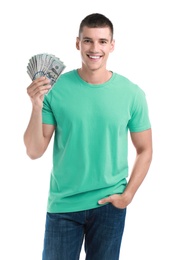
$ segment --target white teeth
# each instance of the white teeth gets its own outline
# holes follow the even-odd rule
[[[99,59],[101,57],[99,56],[93,56],[89,55],[90,58],[95,59]]]

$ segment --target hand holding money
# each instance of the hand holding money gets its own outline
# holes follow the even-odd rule
[[[39,108],[39,110],[43,107],[43,103],[44,95],[48,93],[52,86],[51,87],[50,81],[46,76],[42,76],[42,77],[36,79],[32,81],[32,82],[27,88],[27,92],[30,98],[34,108],[38,110]]]
[[[38,54],[31,57],[27,66],[27,72],[30,77],[32,80],[32,81],[40,77],[44,76],[50,79],[50,83],[52,87],[56,81],[59,77],[62,72],[65,68],[66,67],[62,61],[57,57],[55,55],[44,53],[40,54]]]

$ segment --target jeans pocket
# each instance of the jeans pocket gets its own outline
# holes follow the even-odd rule
[[[112,207],[120,212],[121,210],[122,212],[126,211],[126,208],[121,208],[117,207],[111,203],[109,203],[111,206]]]

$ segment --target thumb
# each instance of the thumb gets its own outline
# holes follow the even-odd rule
[[[110,202],[112,202],[112,199],[110,195],[109,197],[105,198],[102,199],[97,202],[100,204],[104,204]]]

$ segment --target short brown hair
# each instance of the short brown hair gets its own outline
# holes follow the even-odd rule
[[[113,31],[114,31],[112,22],[105,16],[99,13],[94,13],[92,14],[91,14],[87,16],[81,21],[79,29],[79,38],[80,36],[80,35],[84,26],[86,26],[90,28],[98,28],[109,27],[112,35],[112,40],[113,38]]]

